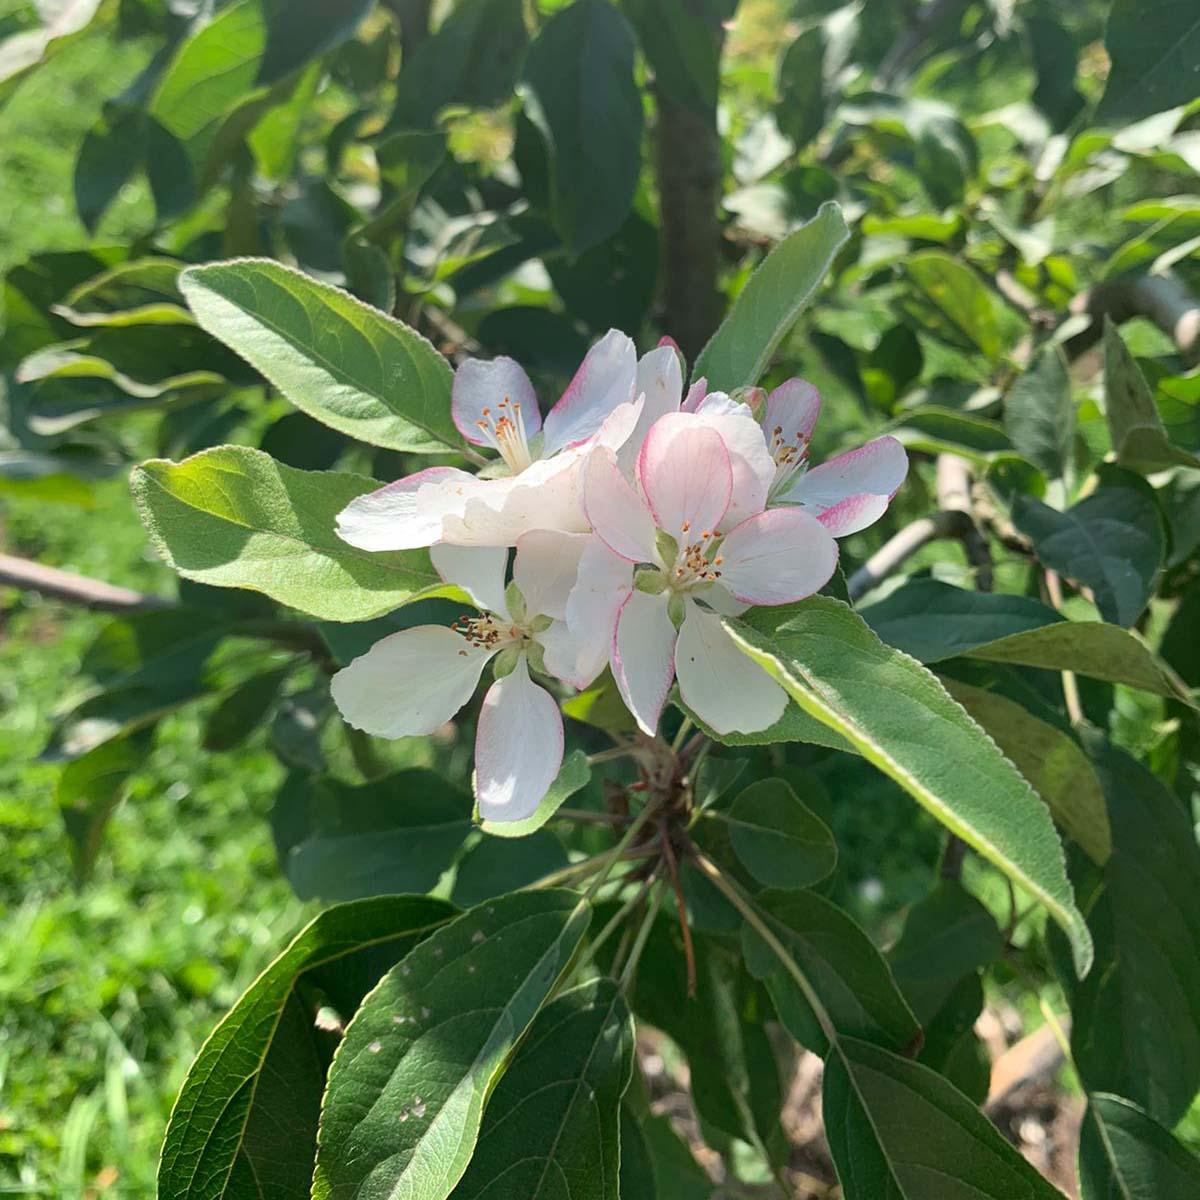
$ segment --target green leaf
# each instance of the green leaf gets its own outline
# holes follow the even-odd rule
[[[1098,864],[1104,864],[1111,850],[1111,837],[1102,788],[1091,762],[1071,736],[1032,715],[1026,708],[1003,695],[951,679],[942,680],[949,693],[971,714],[1045,801],[1059,826]]]
[[[817,893],[766,891],[756,896],[756,905],[764,912],[772,930],[805,975],[839,1035],[853,1035],[903,1050],[916,1042],[921,1028],[896,982],[886,960],[850,916]],[[830,1049],[828,1039],[804,994],[765,941],[747,925],[743,927],[743,951],[748,970],[766,984],[781,1021],[803,1046],[821,1055]]]
[[[776,121],[781,133],[792,140],[799,151],[809,144],[822,129],[826,119],[826,99],[825,68],[826,36],[820,24],[804,29],[787,48],[780,59],[777,82],[779,99],[776,109]]]
[[[291,849],[284,866],[289,880],[300,898],[339,901],[378,895],[429,892],[454,861],[470,831],[471,799],[430,770],[413,768],[356,787],[330,778],[304,784],[311,821],[308,835]]]
[[[129,778],[144,762],[149,745],[149,737],[135,733],[101,742],[88,752],[66,764],[59,776],[56,788],[56,799],[70,843],[73,872],[78,885],[90,878],[108,822],[123,798]]]
[[[934,454],[946,452],[959,454],[983,465],[1012,455],[1015,449],[1006,429],[997,422],[967,413],[958,412],[935,405],[923,405],[907,411],[887,430],[908,447]]]
[[[183,577],[218,587],[247,588],[317,617],[335,621],[367,620],[445,588],[424,551],[369,553],[342,542],[334,532],[335,518],[351,499],[381,486],[371,479],[340,472],[307,472],[283,466],[261,452],[244,447],[225,446],[203,451],[179,463],[153,459],[133,469],[132,488],[141,518],[160,553]]]
[[[526,114],[541,135],[549,160],[550,206],[552,220],[570,254],[578,254],[608,237],[622,225],[634,199],[641,162],[642,98],[634,78],[635,38],[626,20],[608,0],[577,0],[548,19],[529,49],[522,86]]]
[[[822,204],[816,216],[777,245],[745,283],[726,318],[701,353],[692,372],[692,379],[707,378],[709,390],[729,391],[758,383],[776,349],[815,292],[849,234],[839,206],[832,202]]]
[[[1102,871],[1094,868],[1079,871],[1080,895],[1096,940],[1097,969],[1083,982],[1062,978],[1071,1003],[1073,1059],[1087,1091],[1115,1092],[1137,1102],[1155,1119],[1171,1127],[1187,1110],[1200,1086],[1200,913],[1195,902],[1196,879],[1200,878],[1200,854],[1190,816],[1181,803],[1145,768],[1121,750],[1099,744],[1092,750],[1109,809],[1113,851]]]
[[[267,38],[267,26],[259,0],[239,0],[225,8],[181,42],[160,79],[148,107],[149,114],[184,147],[196,178],[201,175],[225,118],[254,88]]]
[[[634,1064],[634,1025],[620,992],[612,980],[594,979],[568,991],[546,1006],[535,1020],[491,1098],[470,1165],[452,1195],[452,1200],[557,1200],[567,1194],[573,1200],[619,1200],[621,1167],[621,1099],[631,1081]]]
[[[781,778],[758,781],[741,792],[728,809],[709,809],[705,815],[728,826],[733,849],[744,866],[759,883],[768,887],[791,889],[811,887],[830,874],[837,863],[837,847],[829,828],[801,802],[787,782]]]
[[[207,1039],[187,1075],[167,1128],[158,1175],[158,1193],[181,1200],[253,1200],[267,1191],[279,1200],[307,1200],[315,1155],[320,1098],[336,1039],[329,1030],[350,1017],[374,982],[455,911],[445,902],[422,897],[384,897],[331,908],[314,919],[259,977]],[[319,1026],[318,1009],[326,1010]]]
[[[1041,902],[1070,936],[1078,972],[1085,974],[1091,962],[1091,937],[1074,901],[1066,874],[1062,848],[1043,802],[990,739],[926,669],[906,655],[883,644],[855,612],[839,601],[816,595],[797,605],[752,613],[746,621],[726,621],[726,628],[747,655],[766,669],[801,706],[851,741],[865,758],[897,782],[950,829]]]
[[[969,1100],[931,1069],[864,1042],[845,1038],[827,1060],[823,1088],[823,1108],[830,1149],[846,1200],[967,1200],[1062,1200],[1061,1194],[1044,1179]]]
[[[1200,1161],[1165,1128],[1132,1102],[1113,1094],[1100,1093],[1090,1095],[1079,1146],[1079,1171],[1082,1200],[1191,1200],[1200,1193]]]
[[[277,697],[281,686],[291,670],[290,665],[253,676],[234,688],[210,714],[204,730],[203,747],[207,752],[223,752],[238,746],[265,720]]]
[[[1106,621],[1128,628],[1140,617],[1154,591],[1165,557],[1165,538],[1162,518],[1149,487],[1137,478],[1115,470],[1106,474],[1101,488],[1062,513],[1027,495],[1018,495],[1012,507],[1012,520],[1017,529],[1030,539],[1040,563],[1092,591],[1098,609]]]
[[[945,1005],[962,979],[999,958],[1004,948],[1004,937],[990,913],[956,881],[943,880],[908,912],[902,934],[888,955],[893,975],[922,1024],[930,1024]]]
[[[481,826],[485,833],[502,838],[517,838],[526,836],[544,826],[571,796],[586,786],[592,777],[586,754],[580,750],[573,750],[564,760],[558,775],[533,815],[521,821],[504,822],[482,821]]]
[[[850,753],[857,753],[846,740],[821,722],[815,719],[793,702],[789,702],[779,720],[767,728],[749,733],[718,733],[683,702],[676,686],[670,696],[672,703],[688,716],[702,733],[720,744],[739,747],[792,742],[801,742]]]
[[[15,89],[23,76],[43,63],[66,46],[87,28],[100,9],[101,0],[61,0],[53,5],[39,5],[39,12],[43,18],[39,27],[9,35],[0,41],[0,102],[4,101]]]
[[[1192,102],[1196,96],[1194,65],[1200,58],[1200,15],[1190,0],[1161,0],[1149,6],[1136,0],[1114,0],[1106,28],[1105,45],[1112,64],[1103,96],[1094,120],[1112,125],[1132,123],[1156,113]]]
[[[342,0],[339,4],[331,5],[325,0],[262,0],[267,29],[266,44],[256,81],[260,85],[273,82],[348,39],[372,7],[371,0]]]
[[[332,1065],[323,1106],[312,1195],[315,1200],[337,1200],[369,1194],[445,1200],[466,1170],[479,1132],[483,1110],[514,1049],[568,965],[586,932],[590,911],[573,893],[541,890],[502,897],[463,915],[420,945],[370,993],[347,1028]]]
[[[567,854],[561,841],[551,831],[543,829],[517,841],[483,837],[458,862],[451,899],[461,907],[471,907],[505,893],[526,887],[569,864]]]
[[[1004,346],[999,299],[983,282],[971,267],[943,252],[930,250],[918,252],[905,260],[904,267],[917,292],[918,297],[934,321],[934,330],[953,344],[977,350],[989,359],[997,359]]]
[[[300,409],[335,429],[373,445],[420,453],[442,452],[462,444],[450,414],[451,367],[435,348],[415,331],[336,288],[318,282],[290,268],[268,260],[248,259],[191,268],[180,276],[180,286],[200,325],[243,357]]]
[[[1023,374],[1018,378],[1005,399],[1004,414],[1005,428],[1016,450],[1051,479],[1065,478],[1071,469],[1074,437],[1075,415],[1065,357],[1059,346],[1047,343]]]
[[[729,0],[702,0],[697,5],[683,0],[622,0],[622,7],[636,30],[641,48],[654,71],[655,87],[676,103],[704,115],[715,113],[719,82],[719,63],[722,40],[721,22],[731,17],[734,6]]]
[[[1106,318],[1104,332],[1105,372],[1105,410],[1118,465],[1150,474],[1174,466],[1200,467],[1200,458],[1171,444],[1148,383],[1113,323]]]
[[[1028,597],[970,591],[930,579],[915,579],[895,591],[884,600],[864,608],[861,615],[881,639],[927,664],[959,656],[1052,670],[1066,670],[1173,698],[1188,700],[1188,689],[1136,634],[1106,623],[1068,621],[1050,607]]]
[[[397,100],[388,127],[406,129],[432,129],[441,110],[452,104],[475,108],[493,108],[508,102],[521,70],[528,40],[520,0],[461,0],[434,34],[419,44],[414,54],[406,56],[397,83]]]

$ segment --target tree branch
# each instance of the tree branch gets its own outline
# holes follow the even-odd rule
[[[1075,298],[1070,307],[1072,314],[1086,314],[1093,318],[1091,326],[1066,342],[1064,349],[1070,358],[1076,358],[1101,339],[1105,315],[1117,325],[1138,315],[1147,318],[1174,341],[1181,355],[1189,362],[1200,360],[1200,303],[1176,276],[1163,274],[1139,276],[1129,275],[1104,282]]]
[[[0,584],[37,592],[45,596],[100,611],[124,613],[144,612],[176,607],[177,602],[169,598],[150,595],[119,587],[75,573],[47,566],[14,556],[0,554]]]

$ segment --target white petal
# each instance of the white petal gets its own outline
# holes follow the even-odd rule
[[[706,396],[707,388],[707,378],[701,377],[689,386],[680,407],[683,412],[695,412],[703,402]]]
[[[619,405],[633,400],[637,361],[635,345],[626,335],[611,329],[588,353],[565,392],[547,416],[544,426],[543,457],[548,457],[565,447],[579,443],[589,438],[599,430],[605,418]]]
[[[733,483],[730,455],[719,433],[694,414],[674,413],[661,418],[649,431],[637,464],[638,480],[652,512],[656,526],[679,539],[690,531],[694,538],[719,526],[729,504]]]
[[[595,532],[615,553],[633,562],[653,562],[655,555],[655,529],[653,519],[648,509],[621,472],[614,454],[601,446],[590,453],[585,470],[584,507],[588,521]]]
[[[719,734],[750,733],[771,727],[782,716],[787,704],[787,694],[758,666],[743,654],[725,631],[718,616],[704,612],[689,601],[688,611],[680,631],[675,653],[675,664],[681,698],[703,721]]]
[[[461,588],[479,608],[508,618],[508,613],[505,601],[505,578],[508,561],[508,549],[501,547],[463,546],[440,543],[430,548],[430,559],[442,579]]]
[[[615,553],[598,537],[592,535],[580,558],[576,581],[567,600],[565,618],[572,631],[582,635],[592,634],[598,636],[607,656],[618,610],[632,588],[633,568],[630,560]]]
[[[776,465],[764,439],[762,426],[754,419],[746,405],[731,401],[727,407],[709,406],[710,395],[697,415],[700,421],[719,433],[728,451],[732,475],[732,492],[722,526],[727,530],[749,517],[763,510],[776,470]]]
[[[480,421],[492,425],[499,416],[517,409],[528,438],[538,432],[542,425],[535,392],[523,368],[512,358],[501,356],[492,360],[468,359],[456,369],[452,387],[451,414],[456,426],[468,442],[477,445],[492,445],[491,440],[481,435]]]
[[[581,555],[593,539],[589,534],[542,530],[535,530],[521,536],[517,541],[513,579],[525,599],[529,617],[543,615],[558,618],[565,618],[568,597],[575,584]]]
[[[636,427],[624,444],[618,457],[621,468],[626,474],[632,475],[640,449],[651,426],[662,416],[679,410],[682,397],[683,381],[679,353],[674,344],[664,344],[646,354],[638,362],[635,393],[643,399],[643,408]]]
[[[777,437],[781,444],[799,447],[810,442],[821,408],[820,394],[815,386],[801,378],[792,378],[777,387],[768,395],[763,423],[768,442]]]
[[[573,631],[565,620],[556,620],[535,639],[543,647],[545,669],[551,675],[580,690],[587,688],[603,670],[608,661],[612,636],[612,624],[610,620],[606,632],[604,626],[597,624],[586,630]]]
[[[621,607],[614,632],[611,661],[613,675],[622,698],[643,732],[653,737],[674,676],[674,655],[676,632],[668,614],[668,595],[664,593],[654,596],[638,591],[632,591]]]
[[[566,451],[548,460],[535,461],[518,475],[486,480],[473,480],[473,486],[468,488],[458,511],[447,516],[442,525],[443,541],[461,545],[512,545],[525,533],[535,529],[556,529],[572,532],[586,532],[588,527],[582,504],[582,470],[584,455],[576,451]]]
[[[475,485],[475,477],[455,468],[434,466],[355,498],[337,516],[336,532],[343,541],[362,549],[373,551],[412,549],[431,545],[442,538],[444,517],[461,509],[464,488]]]
[[[641,415],[645,408],[644,398],[640,396],[631,402],[619,404],[605,419],[597,433],[583,445],[605,446],[615,451],[621,450],[630,440],[640,424]]]
[[[892,497],[904,481],[908,468],[907,454],[899,441],[893,437],[884,436],[829,460],[805,472],[782,497],[787,502],[798,503],[818,515],[850,496],[864,493]]]
[[[750,518],[731,531],[719,548],[721,583],[736,599],[756,605],[777,605],[801,599],[819,590],[832,576],[838,557],[837,543],[819,520],[801,509],[787,507],[773,509]]]
[[[443,626],[430,625],[401,631],[384,638],[331,678],[331,694],[346,723],[373,735],[389,738],[429,735],[446,723],[470,699],[492,652],[472,646],[462,636]]]
[[[475,787],[480,817],[493,821],[517,821],[532,815],[560,770],[563,754],[563,725],[556,700],[530,679],[524,654],[511,673],[496,681],[485,695],[478,722],[475,751]]]

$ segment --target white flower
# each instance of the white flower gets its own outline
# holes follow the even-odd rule
[[[338,516],[337,532],[342,539],[363,549],[378,551],[419,548],[441,541],[459,545],[512,546],[521,535],[537,528],[585,533],[579,473],[588,452],[596,444],[616,450],[628,442],[643,412],[639,389],[653,390],[650,370],[642,372],[632,340],[614,329],[591,348],[566,391],[542,422],[533,388],[523,369],[513,359],[467,360],[456,371],[452,391],[452,418],[467,442],[496,450],[500,457],[479,475],[444,467],[428,469],[353,500]]]
[[[443,579],[464,589],[481,611],[480,616],[462,618],[452,627],[425,625],[389,635],[332,678],[332,696],[346,722],[373,735],[390,738],[429,735],[451,719],[472,696],[488,661],[497,659],[497,677],[485,696],[478,721],[475,754],[475,791],[480,815],[487,820],[521,820],[534,812],[559,771],[563,754],[562,718],[556,700],[530,677],[530,668],[554,674],[579,687],[587,686],[604,666],[607,650],[606,630],[595,627],[589,636],[574,636],[564,621],[569,592],[576,578],[580,558],[591,539],[585,535],[534,530],[518,540],[511,585],[505,586],[508,549],[435,545],[430,554]]]
[[[764,511],[773,466],[756,423],[746,413],[714,402],[711,412],[670,412],[651,427],[636,462],[636,490],[622,472],[616,455],[602,448],[591,453],[585,473],[584,496],[588,520],[610,553],[583,559],[568,607],[567,626],[575,625],[572,609],[583,595],[599,611],[606,600],[615,610],[610,661],[622,697],[644,731],[653,734],[674,677],[685,703],[719,733],[762,730],[777,721],[786,706],[786,694],[739,651],[725,632],[718,614],[735,615],[750,605],[777,605],[800,599],[824,586],[837,564],[837,546],[818,519],[796,507]]]

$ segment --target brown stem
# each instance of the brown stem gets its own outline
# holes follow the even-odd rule
[[[1129,275],[1104,282],[1077,297],[1070,306],[1072,313],[1089,315],[1094,319],[1089,327],[1065,343],[1065,350],[1069,357],[1076,358],[1101,339],[1105,316],[1117,324],[1139,315],[1151,320],[1160,330],[1173,339],[1181,355],[1191,363],[1200,358],[1200,304],[1179,279],[1170,275]]]
[[[657,91],[657,146],[660,205],[663,328],[676,340],[688,360],[693,363],[719,324],[720,308],[717,280],[720,228],[717,212],[721,179],[721,144],[714,111],[703,113],[673,99],[660,87]]]
[[[675,895],[685,955],[687,978],[687,993],[689,998],[694,998],[696,991],[696,967],[694,950],[687,917],[685,897],[682,890],[677,861],[670,839],[669,823],[664,822],[662,828],[662,839],[664,858]]]
[[[176,607],[177,602],[169,598],[150,595],[119,587],[81,575],[13,556],[0,554],[0,584],[37,592],[51,598],[65,601],[98,611],[129,613],[143,612]]]

